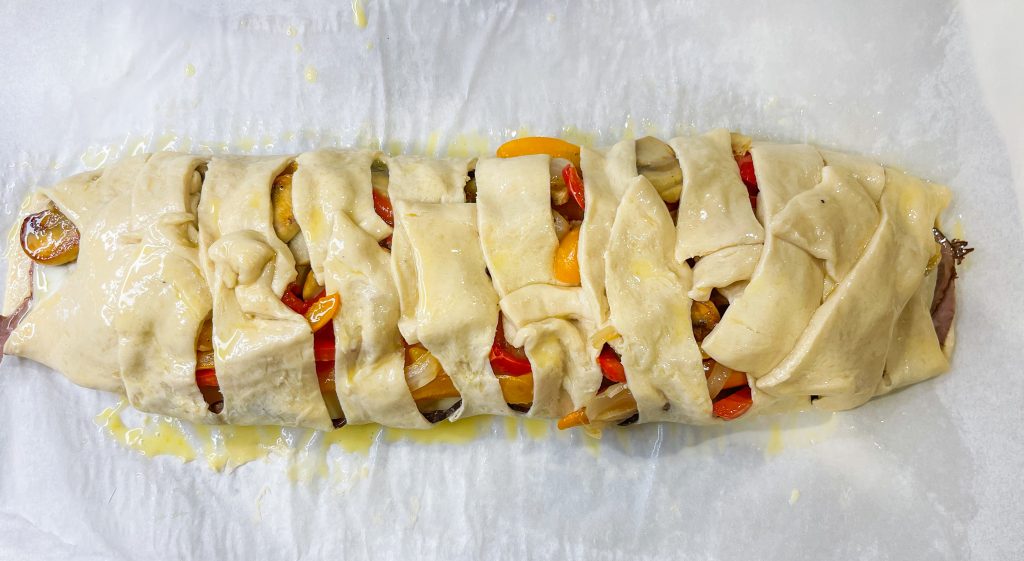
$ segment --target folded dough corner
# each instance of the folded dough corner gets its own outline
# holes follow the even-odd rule
[[[4,352],[48,365],[79,386],[124,394],[136,409],[199,423],[294,426],[325,430],[339,425],[335,400],[348,424],[376,423],[403,428],[428,428],[434,422],[418,398],[429,388],[449,420],[480,414],[557,418],[584,407],[608,385],[598,361],[608,346],[621,358],[639,422],[719,423],[709,389],[709,360],[746,375],[755,411],[810,405],[832,410],[846,409],[948,370],[953,337],[940,341],[932,323],[941,248],[932,233],[951,198],[947,189],[858,157],[800,145],[746,143],[757,181],[756,202],[748,192],[728,130],[667,141],[682,182],[670,189],[642,174],[635,140],[624,140],[605,150],[581,148],[577,162],[582,179],[581,216],[568,225],[579,238],[570,258],[579,268],[573,282],[558,271],[566,229],[559,226],[552,178],[563,162],[548,154],[460,159],[390,156],[371,150],[319,150],[295,156],[241,157],[160,153],[129,158],[40,190],[27,199],[9,237]],[[65,216],[78,230],[77,260],[59,265],[26,256],[24,221],[48,208]],[[513,401],[493,359],[498,340],[521,351],[531,368],[532,383],[524,399]],[[313,290],[341,301],[322,334],[288,299]],[[410,378],[410,346],[430,355],[449,392]],[[713,299],[722,303],[720,321],[698,338],[690,317],[695,306]],[[276,198],[286,174],[294,237],[282,238]],[[196,376],[207,370],[216,374],[217,407]],[[208,365],[196,350],[205,325],[212,325]]]

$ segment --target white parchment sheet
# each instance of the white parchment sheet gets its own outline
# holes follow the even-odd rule
[[[1013,177],[1024,169],[1020,128],[1022,7],[1012,2],[959,4],[934,0],[650,2],[363,2],[366,27],[357,26],[350,0],[299,3],[290,1],[6,2],[0,6],[0,181],[5,232],[24,192],[137,150],[179,149],[220,153],[283,153],[327,145],[381,145],[388,150],[437,153],[491,150],[517,131],[565,135],[597,145],[627,135],[670,135],[722,126],[774,140],[803,141],[861,153],[951,186],[956,196],[945,223],[978,248],[962,271],[957,353],[951,373],[843,414],[813,413],[740,422],[726,431],[647,425],[607,436],[597,445],[581,436],[498,421],[470,442],[429,444],[379,435],[365,454],[331,448],[326,473],[294,477],[298,443],[285,444],[283,452],[224,472],[169,456],[148,457],[115,442],[93,419],[118,398],[78,388],[41,366],[7,357],[0,370],[0,559],[787,559],[1019,559],[1024,541],[1024,442],[1022,224]]]

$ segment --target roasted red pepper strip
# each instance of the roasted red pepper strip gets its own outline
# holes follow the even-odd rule
[[[751,154],[749,152],[741,156],[735,158],[739,167],[741,179],[747,187],[750,195],[755,196],[758,191],[758,186]]]
[[[759,192],[754,166],[751,155],[748,151],[746,154],[735,158],[739,168],[741,179],[747,188],[750,203],[752,208],[756,209],[757,203],[757,196]]]
[[[329,361],[319,362],[315,364],[316,371],[321,387],[325,387],[329,388],[333,391],[335,387],[335,380],[334,371],[335,363],[333,359]]]
[[[394,227],[393,208],[389,197],[375,189],[372,189],[374,208],[379,217],[386,222],[389,226]]]
[[[603,348],[597,360],[604,377],[610,381],[616,383],[626,383],[627,381],[623,365],[620,357],[611,346],[606,344]]]
[[[579,206],[581,210],[585,210],[585,205],[584,186],[577,170],[572,164],[567,164],[562,171],[562,177],[568,192]]]
[[[501,321],[499,321],[489,358],[493,370],[496,375],[520,376],[532,372],[532,367],[523,350],[513,347],[505,338]]]
[[[309,308],[312,302],[306,302],[301,299],[301,288],[296,283],[292,283],[287,288],[281,299],[284,304],[297,313],[303,316]]]
[[[336,346],[333,328],[324,328],[315,332],[314,337],[314,360],[317,362],[334,361]]]
[[[215,369],[201,369],[196,371],[196,379],[197,385],[201,388],[205,387],[208,388],[215,388],[219,387],[219,383],[217,379]]]
[[[714,416],[727,420],[732,420],[741,416],[749,410],[752,405],[752,396],[750,387],[746,386],[733,393],[719,399],[713,403],[713,412]]]

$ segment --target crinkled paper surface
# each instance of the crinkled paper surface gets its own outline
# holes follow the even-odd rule
[[[5,230],[27,190],[139,150],[176,149],[218,153],[282,153],[328,145],[380,145],[391,151],[461,154],[492,149],[517,131],[561,135],[597,145],[625,135],[676,134],[723,126],[773,140],[804,141],[861,153],[951,186],[956,194],[945,227],[978,247],[962,271],[957,351],[951,373],[839,415],[812,413],[739,422],[725,430],[649,425],[607,435],[599,444],[534,423],[485,421],[431,443],[372,430],[360,433],[367,448],[334,446],[322,459],[322,436],[286,431],[272,454],[233,470],[214,471],[202,457],[188,464],[173,456],[148,457],[116,441],[93,417],[118,398],[78,388],[41,366],[8,357],[0,372],[0,559],[807,559],[1011,559],[1020,556],[1024,523],[1022,412],[1022,226],[1014,174],[1022,178],[1020,6],[936,1],[790,2],[365,2],[366,27],[361,28],[349,2],[238,2],[7,2],[0,6],[0,182]]]

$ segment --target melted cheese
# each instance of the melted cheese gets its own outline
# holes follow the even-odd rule
[[[815,148],[804,145],[779,145],[755,143],[751,151],[759,183],[758,212],[763,223],[769,224],[766,233],[766,241],[758,264],[742,295],[733,301],[717,326],[702,342],[702,349],[716,360],[731,368],[759,376],[774,367],[793,347],[822,299],[824,273],[818,261],[801,249],[775,236],[770,225],[772,220],[794,196],[814,187],[820,180],[822,161]]]
[[[629,388],[637,402],[640,422],[669,421],[699,423],[711,421],[711,404],[699,349],[693,335],[690,319],[690,300],[684,296],[690,287],[691,270],[674,259],[675,233],[670,215],[659,195],[647,179],[641,177],[632,181],[617,211],[611,232],[606,260],[607,290],[611,323],[623,338],[617,349],[621,354]]]
[[[78,228],[81,234],[78,264],[61,288],[33,306],[5,345],[7,352],[35,360],[60,371],[77,385],[115,392],[122,391],[118,358],[118,337],[113,325],[122,282],[134,257],[127,244],[130,225],[132,191],[149,156],[145,155],[122,160],[102,172],[77,175],[43,192]]]
[[[189,232],[196,229],[190,201],[199,194],[200,182],[196,168],[204,161],[199,157],[164,152],[154,155],[147,163],[132,193],[131,204],[132,236],[140,240],[129,248],[135,257],[124,278],[114,322],[118,337],[118,353],[122,377],[128,400],[137,410],[171,416],[195,422],[216,423],[220,419],[209,411],[196,383],[196,338],[200,327],[211,311],[212,299],[199,265],[198,249]]]
[[[814,405],[828,409],[845,409],[858,406],[873,396],[881,381],[892,333],[901,311],[922,283],[922,274],[935,250],[931,229],[938,215],[948,202],[948,193],[944,188],[931,186],[899,172],[887,170],[887,183],[881,200],[882,219],[862,257],[830,297],[816,312],[790,355],[768,374],[757,381],[758,389],[774,395],[819,395]]]
[[[376,214],[373,207],[370,167],[377,154],[369,151],[320,151],[300,155],[293,179],[292,195],[295,217],[307,242],[312,272],[329,293],[340,294],[342,305],[332,322],[336,340],[335,371],[336,391],[348,424],[378,423],[399,428],[427,428],[429,424],[418,411],[407,386],[404,371],[404,348],[398,328],[399,298],[389,270],[390,255],[378,243],[378,236],[390,230]]]
[[[856,262],[879,224],[879,210],[860,182],[843,169],[829,166],[823,169],[821,182],[815,187],[792,198],[781,212],[773,218],[771,225],[772,233],[824,262],[826,272],[834,282],[839,282],[845,277]]]
[[[537,283],[554,284],[554,255],[559,243],[552,220],[551,207],[549,157],[544,154],[512,158],[483,158],[478,161],[476,172],[478,218],[481,243],[491,277],[499,296],[504,296],[524,286]]]
[[[418,288],[414,310],[406,309],[403,301],[403,315],[409,319],[402,327],[408,341],[412,335],[438,359],[462,396],[462,406],[449,420],[480,414],[510,414],[497,379],[492,372],[488,358],[496,331],[498,318],[498,297],[487,275],[483,254],[479,244],[476,219],[477,210],[474,204],[429,204],[397,201],[395,205],[396,229],[401,232],[412,258],[413,270],[395,270],[399,277],[412,273],[412,277],[401,281]]]
[[[764,232],[751,207],[747,190],[740,177],[739,169],[733,156],[729,131],[718,129],[697,137],[672,139],[669,143],[676,153],[683,174],[683,187],[678,209],[677,228],[676,258],[681,261],[694,257],[708,255],[721,249],[737,245],[760,244],[764,239]]]
[[[287,286],[296,276],[294,260],[288,248],[276,235],[273,228],[270,192],[272,181],[289,163],[288,157],[246,158],[214,158],[210,164],[199,209],[200,257],[213,297],[213,340],[217,375],[224,398],[223,418],[227,423],[247,425],[272,424],[309,427],[326,430],[332,427],[319,387],[313,359],[313,338],[307,321],[283,304],[280,298]]]

